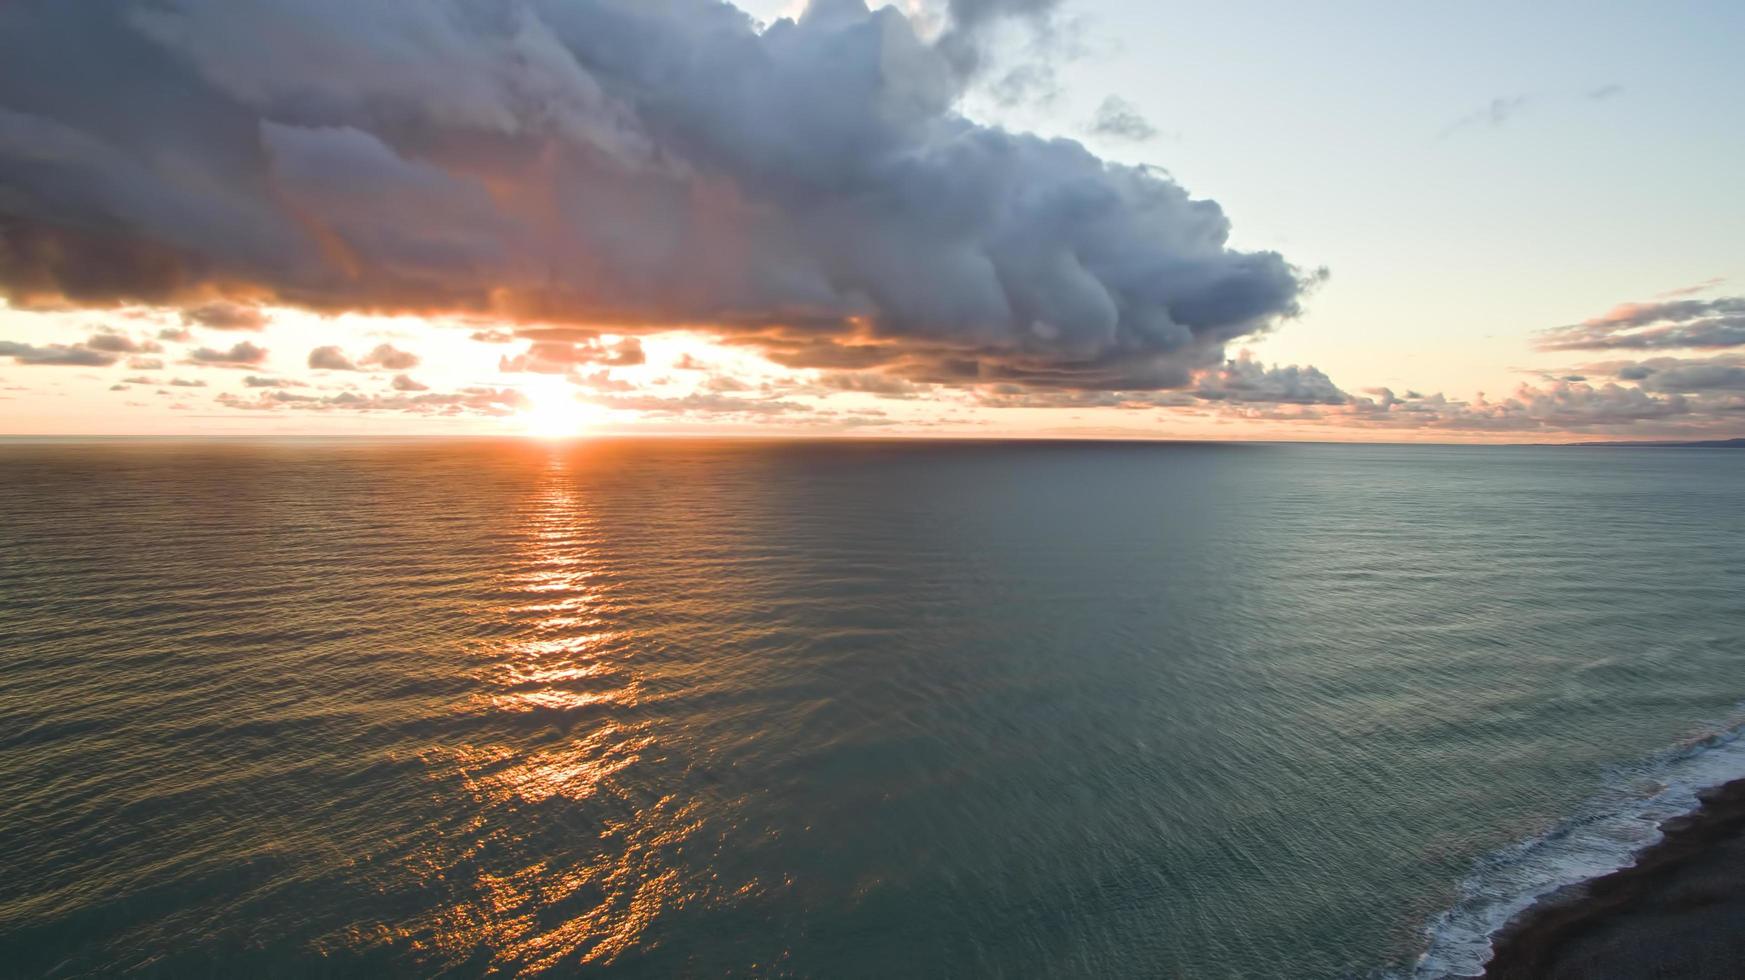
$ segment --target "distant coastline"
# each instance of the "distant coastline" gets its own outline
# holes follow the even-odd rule
[[[1581,447],[1661,448],[1712,448],[1745,449],[1745,437],[1728,439],[1689,441],[1605,441],[1561,444],[1566,446]]]

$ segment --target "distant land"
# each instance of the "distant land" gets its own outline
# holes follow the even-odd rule
[[[1745,438],[1733,438],[1731,439],[1695,441],[1615,441],[1589,442],[1566,444],[1582,447],[1622,447],[1645,448],[1716,448],[1745,449]]]

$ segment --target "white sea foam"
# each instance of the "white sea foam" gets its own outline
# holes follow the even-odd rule
[[[1479,976],[1490,956],[1492,937],[1519,913],[1550,892],[1632,865],[1635,855],[1661,838],[1659,827],[1666,820],[1696,810],[1699,791],[1745,777],[1745,719],[1736,715],[1727,725],[1642,764],[1621,771],[1604,792],[1582,806],[1576,814],[1544,834],[1517,843],[1481,859],[1461,886],[1459,901],[1429,924],[1429,945],[1411,973],[1414,978]]]

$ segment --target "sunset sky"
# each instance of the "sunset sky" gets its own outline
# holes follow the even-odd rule
[[[1745,254],[1743,5],[1736,3],[1202,4],[1124,0],[945,0],[869,10],[859,1],[558,0],[384,4],[177,0],[156,5],[13,4],[0,13],[0,434],[647,433],[1098,436],[1409,441],[1544,441],[1745,436]]]

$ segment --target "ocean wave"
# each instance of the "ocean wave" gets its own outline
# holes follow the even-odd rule
[[[1431,922],[1427,930],[1429,944],[1410,974],[1415,979],[1482,976],[1496,934],[1520,913],[1553,892],[1633,865],[1636,855],[1662,838],[1661,824],[1699,808],[1699,792],[1745,776],[1745,707],[1743,703],[1725,724],[1634,766],[1620,769],[1601,792],[1552,829],[1481,858],[1461,885],[1458,902]]]

